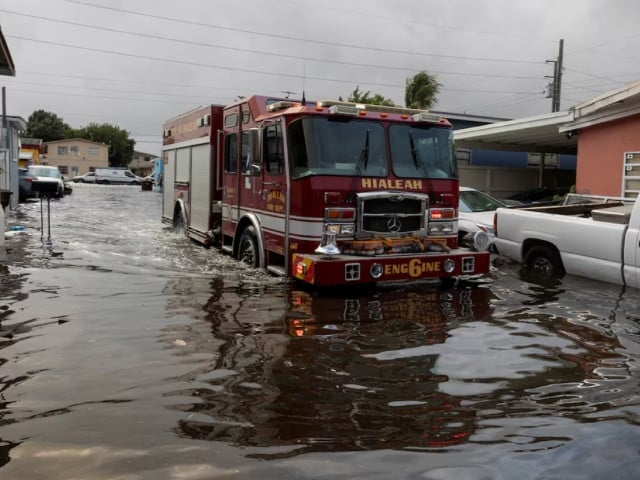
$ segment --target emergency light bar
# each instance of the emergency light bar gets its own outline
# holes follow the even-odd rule
[[[268,111],[272,112],[289,108],[301,105],[297,102],[287,101],[279,101],[268,105],[267,108]]]
[[[418,122],[430,122],[447,123],[446,119],[437,115],[428,113],[429,112],[423,112],[417,113],[412,116],[413,121]]]
[[[448,121],[439,115],[433,114],[426,110],[415,109],[402,107],[368,104],[364,104],[340,101],[326,100],[316,102],[316,110],[324,108],[329,108],[329,114],[356,115],[365,115],[365,112],[375,112],[379,113],[383,116],[389,114],[396,114],[401,115],[406,119],[410,118],[416,122],[441,123],[439,124],[449,125]]]
[[[346,105],[334,105],[329,108],[329,114],[334,115],[358,115],[359,111],[363,110],[354,104],[354,106]]]

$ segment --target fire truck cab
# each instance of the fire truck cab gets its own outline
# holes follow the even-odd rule
[[[475,249],[459,248],[457,232],[458,183],[451,126],[447,120],[420,110],[332,101],[307,102],[261,96],[253,96],[227,106],[212,105],[188,112],[166,122],[163,127],[163,154],[164,164],[163,221],[175,225],[196,241],[218,247],[248,265],[319,287],[478,276],[489,272],[488,239],[478,234]]]

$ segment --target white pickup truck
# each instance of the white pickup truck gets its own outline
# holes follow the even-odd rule
[[[566,273],[633,287],[640,289],[640,199],[618,198],[573,194],[568,196],[563,205],[542,207],[497,209],[494,219],[497,249],[500,255],[521,263],[530,270],[541,274],[554,275]]]

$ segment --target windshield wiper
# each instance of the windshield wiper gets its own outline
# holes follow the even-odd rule
[[[370,142],[370,132],[368,128],[366,132],[365,143],[364,148],[362,149],[356,169],[356,176],[360,176],[362,173],[362,171],[367,169],[369,156]]]
[[[421,157],[420,153],[416,147],[412,131],[409,129],[409,137],[412,157],[416,170],[422,170],[426,175],[426,169],[423,161]]]

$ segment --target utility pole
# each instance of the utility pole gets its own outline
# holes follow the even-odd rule
[[[559,43],[559,52],[556,60],[547,60],[546,63],[554,63],[554,71],[552,83],[549,86],[549,93],[546,98],[552,98],[552,112],[557,112],[560,110],[561,90],[563,63],[563,51],[564,41],[562,38]]]

